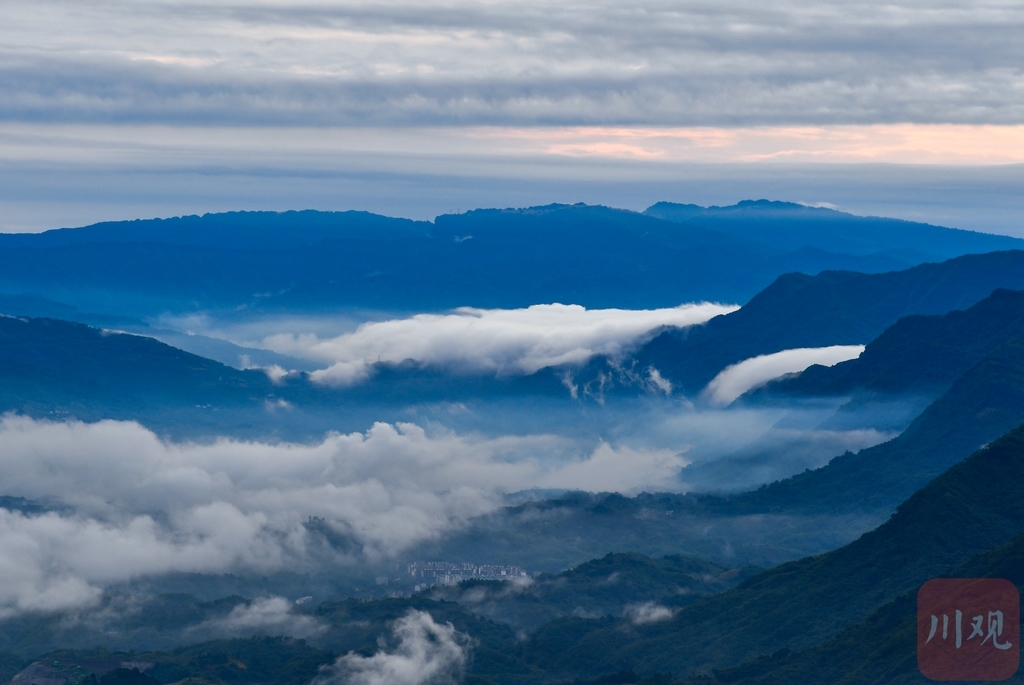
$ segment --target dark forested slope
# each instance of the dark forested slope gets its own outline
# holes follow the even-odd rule
[[[865,619],[884,604],[918,588],[926,580],[966,562],[973,555],[1008,542],[1024,531],[1024,429],[1018,429],[948,470],[906,501],[887,523],[837,551],[783,565],[763,573],[722,594],[682,609],[670,621],[636,626],[624,620],[608,622],[562,619],[543,628],[531,638],[525,656],[530,662],[552,672],[593,674],[631,668],[647,672],[668,670],[680,676],[700,669],[721,668],[782,649],[806,649],[828,641],[846,627]]]
[[[264,372],[242,371],[182,351],[146,337],[103,330],[76,323],[51,319],[29,319],[0,315],[0,408],[35,413],[39,411],[81,412],[80,418],[90,415],[159,406],[188,406],[218,404],[258,405],[276,389]]]
[[[913,315],[902,318],[870,343],[858,358],[829,367],[811,366],[800,374],[771,383],[764,389],[768,394],[807,395],[844,395],[856,392],[903,393],[944,389],[971,366],[1000,345],[1024,334],[1024,291],[998,290],[968,309],[935,316]]]
[[[839,456],[823,467],[800,474],[735,498],[733,506],[763,510],[837,511],[847,509],[884,508],[894,505],[973,451],[1024,421],[1024,338],[1015,338],[988,354],[954,382],[948,391],[924,410],[901,435],[891,441],[860,451]]]
[[[632,356],[641,368],[652,366],[684,393],[698,393],[722,368],[748,358],[794,348],[869,343],[900,318],[914,314],[934,315],[971,307],[999,288],[1024,289],[1024,251],[1011,251],[979,255],[969,255],[934,264],[924,264],[902,271],[877,274],[827,271],[817,275],[789,274],[780,277],[736,312],[714,318],[702,326],[667,330],[643,346]]]
[[[556,574],[541,574],[529,582],[465,581],[457,586],[438,586],[429,591],[431,598],[457,602],[474,612],[519,628],[534,629],[555,618],[568,615],[621,616],[647,602],[656,602],[673,607],[685,606],[729,588],[760,571],[756,566],[736,568],[694,557],[675,554],[656,558],[633,552],[619,552],[605,555]]]
[[[917,592],[915,588],[883,606],[864,620],[842,631],[830,641],[802,652],[786,650],[736,667],[717,671],[713,679],[695,679],[692,684],[711,685],[719,683],[734,683],[738,685],[787,685],[798,682],[810,685],[923,685],[932,681],[920,674],[917,662]],[[1024,534],[1005,545],[977,554],[959,567],[941,573],[941,577],[958,578],[1004,578],[1015,584],[1020,592],[1024,592]],[[1005,683],[1024,683],[1024,675],[1019,670],[1017,674]]]

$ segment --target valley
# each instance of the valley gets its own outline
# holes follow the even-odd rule
[[[1024,253],[1005,240],[908,223],[889,223],[780,203],[743,203],[732,208],[653,207],[644,214],[577,205],[479,212],[416,223],[363,214],[234,214],[96,226],[25,236],[0,236],[0,257],[26,266],[4,270],[0,340],[0,429],[7,472],[0,512],[0,540],[31,536],[42,543],[22,556],[21,581],[0,598],[0,666],[9,682],[302,683],[340,677],[413,653],[461,682],[496,685],[579,683],[917,682],[908,642],[911,596],[926,579],[945,574],[1001,574],[1021,585],[1013,565],[1024,521],[1019,505],[1024,449]],[[779,372],[723,404],[708,395],[711,379],[746,360],[840,345],[864,346],[851,360]],[[370,290],[324,276],[339,254],[363,261],[360,251],[394,254],[388,285]],[[659,286],[620,273],[624,289],[594,264],[595,253],[636,260]],[[679,255],[699,253],[707,269],[733,264],[744,250],[748,280],[692,272]],[[491,343],[471,361],[438,353],[461,336]],[[569,254],[582,233],[588,248],[563,264],[562,287],[546,259]],[[533,306],[562,298],[575,304],[576,328],[554,328],[571,311]],[[106,266],[87,276],[65,260],[84,251]],[[197,280],[175,278],[214,257],[225,266]],[[387,335],[423,334],[423,344],[390,352]],[[535,255],[506,260],[512,238],[540,245]],[[99,550],[123,559],[117,571],[92,558]],[[413,258],[440,270],[432,274],[397,266]],[[369,343],[392,357],[353,358]],[[70,547],[65,528],[93,542]],[[514,569],[510,580],[478,569]],[[833,270],[859,260],[864,272]],[[686,309],[686,301],[729,304]]]

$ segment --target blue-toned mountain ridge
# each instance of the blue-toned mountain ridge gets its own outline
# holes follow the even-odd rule
[[[763,200],[746,200],[731,206],[711,207],[660,202],[648,208],[644,214],[680,223],[700,225],[706,228],[754,241],[769,241],[780,249],[814,248],[842,254],[867,255],[882,252],[928,262],[971,252],[1013,249],[1014,245],[1001,237],[983,236],[967,231],[958,230],[938,231],[931,225],[879,217],[860,217],[825,207],[815,207],[794,203]]]
[[[480,596],[518,592],[498,583],[463,586],[446,595],[320,605],[315,614],[331,625],[317,654],[294,642],[285,644],[304,660],[272,682],[309,682],[319,665],[352,648],[371,655],[389,622],[416,606],[477,639],[469,683],[547,683],[619,669],[671,670],[678,676],[718,668],[723,682],[761,671],[720,671],[780,648],[834,651],[833,641],[926,577],[958,565],[971,554],[1006,541],[1021,531],[1019,433],[1003,439],[912,495],[921,485],[1024,419],[1024,340],[1021,315],[1024,251],[1007,250],[877,274],[832,271],[777,276],[742,309],[695,328],[667,331],[634,353],[635,370],[657,364],[684,395],[700,391],[702,379],[735,360],[788,347],[867,341],[872,354],[841,368],[841,392],[925,390],[938,397],[900,438],[756,491],[732,496],[665,494],[622,495],[573,493],[504,510],[434,543],[428,558],[508,557],[521,564],[549,553],[548,566],[606,548],[663,554],[683,548],[721,562],[725,555],[766,564],[794,558],[809,544],[785,527],[812,529],[835,512],[885,516],[910,495],[889,523],[840,551],[768,570],[715,599],[702,598],[734,582],[711,563],[615,556],[594,563],[584,592],[545,595],[540,586],[493,605],[494,619],[515,608],[534,627],[546,615],[562,616],[529,636],[484,617]],[[56,279],[53,288],[11,288],[0,304],[11,315],[91,316],[117,326],[117,317],[150,316],[166,304],[297,312],[309,308],[440,302],[457,290],[508,303],[551,287],[596,298],[661,297],[642,290],[680,271],[704,257],[705,276],[723,255],[743,255],[773,268],[810,251],[764,252],[758,237],[714,228],[715,212],[783,214],[807,208],[743,203],[735,208],[700,208],[707,225],[691,225],[602,208],[560,206],[508,211],[490,210],[420,223],[362,215],[267,215],[261,233],[232,233],[232,215],[101,226],[0,244],[8,265],[29,271],[16,257],[33,257]],[[281,438],[278,416],[323,411],[313,431],[378,407],[466,401],[489,397],[544,398],[598,413],[593,397],[570,398],[556,368],[517,378],[472,377],[410,363],[377,365],[369,382],[345,389],[318,386],[301,373],[275,381],[259,370],[238,370],[148,339],[57,320],[14,316],[0,319],[0,408],[56,418],[136,418],[251,436]],[[241,643],[210,645],[196,659],[157,654],[159,681],[260,682],[278,667],[253,655],[255,642],[244,655]],[[913,248],[894,244],[880,252],[847,243],[843,259],[902,260]],[[659,601],[664,620],[641,623],[620,611],[622,602]],[[331,273],[329,260],[369,281],[399,273],[385,285],[352,287],[355,275]],[[796,673],[815,674],[814,668],[781,658]],[[150,290],[138,289],[148,268],[157,276]],[[64,298],[77,284],[85,284],[81,300]],[[891,377],[894,363],[902,373],[891,387],[877,382]],[[244,294],[254,283],[282,286]],[[588,610],[608,612],[616,615],[587,620]],[[19,631],[29,655],[33,636]],[[126,255],[140,258],[124,266],[116,261]],[[849,221],[826,213],[827,222]],[[650,352],[661,339],[660,358]]]
[[[392,311],[437,311],[459,306],[511,308],[546,302],[574,303],[590,307],[651,308],[701,300],[743,303],[784,272],[816,273],[831,268],[879,273],[958,255],[1024,247],[1022,240],[887,219],[874,219],[781,203],[756,202],[739,204],[727,227],[711,215],[691,217],[684,224],[645,214],[599,206],[553,205],[523,209],[490,209],[437,217],[433,223],[390,218],[361,212],[244,212],[108,223],[39,234],[0,234],[0,293],[32,294],[98,314],[141,317],[195,310],[324,311],[358,308]],[[811,215],[796,222],[805,230],[793,239],[793,217],[807,210]]]

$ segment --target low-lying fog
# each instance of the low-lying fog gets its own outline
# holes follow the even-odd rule
[[[134,422],[47,422],[8,414],[0,420],[0,466],[4,475],[3,496],[28,498],[46,511],[12,505],[0,512],[0,620],[33,613],[95,611],[110,604],[110,589],[161,577],[195,573],[210,578],[233,573],[237,579],[293,574],[311,578],[333,570],[353,574],[407,561],[412,551],[466,529],[475,519],[536,494],[579,490],[633,495],[642,492],[731,491],[750,488],[826,463],[833,456],[879,443],[895,435],[890,422],[875,421],[870,405],[835,422],[841,399],[776,406],[746,406],[659,392],[598,402],[571,398],[501,398],[459,403],[443,402],[389,407],[353,430],[353,417],[339,417],[337,430],[309,443],[247,441],[227,436],[199,442],[171,441]],[[368,326],[326,340],[300,330],[284,338],[279,331],[264,337],[284,351],[337,364],[360,364],[378,339],[381,356],[397,359],[409,353],[423,362],[452,364],[464,356],[478,373],[528,372],[553,360],[581,360],[626,349],[654,326],[703,320],[730,307],[700,305],[646,313],[571,309],[567,327],[551,308],[499,313],[470,310],[395,323],[391,333]],[[266,602],[219,617],[203,634],[292,620],[289,607]],[[803,353],[800,363],[849,357],[852,353],[829,348],[824,357]],[[842,522],[856,535],[874,521]],[[373,383],[372,377],[348,374],[345,382]],[[346,335],[359,337],[361,358]],[[764,376],[764,363],[754,365],[754,373]]]
[[[815,429],[832,408],[700,410],[667,399],[623,402],[622,406],[589,407],[575,416],[542,407],[516,408],[511,401],[473,408],[424,408],[420,423],[378,423],[361,432],[329,435],[313,444],[243,442],[226,438],[202,444],[164,442],[146,428],[130,422],[50,423],[9,415],[0,422],[0,456],[6,494],[48,504],[53,510],[41,515],[0,509],[0,556],[5,582],[0,589],[0,616],[35,610],[62,610],[96,603],[105,585],[168,572],[265,574],[283,570],[314,573],[324,568],[401,558],[410,547],[465,527],[472,519],[504,505],[509,494],[531,489],[634,493],[751,486],[821,464],[833,455],[879,442],[888,436],[870,429],[840,431]],[[529,433],[482,431],[490,415],[501,415],[496,427],[542,426],[550,430]],[[307,526],[311,516],[323,519],[328,532]],[[555,430],[562,420],[570,429]]]

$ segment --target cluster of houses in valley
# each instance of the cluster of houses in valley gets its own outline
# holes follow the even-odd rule
[[[459,563],[435,561],[419,561],[408,564],[408,573],[417,583],[416,589],[420,590],[433,585],[454,585],[465,580],[475,579],[488,580],[508,580],[527,577],[527,573],[522,567],[506,565],[477,565],[469,563]]]

